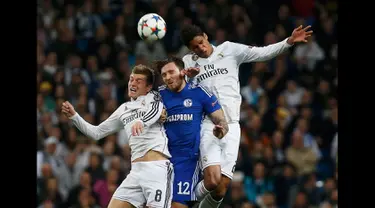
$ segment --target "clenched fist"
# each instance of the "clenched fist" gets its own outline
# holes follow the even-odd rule
[[[68,101],[64,101],[66,102],[63,102],[62,106],[61,110],[62,108],[62,113],[67,117],[69,118],[75,115],[76,113],[75,109],[74,108],[70,102]]]
[[[189,77],[190,78],[192,78],[199,74],[200,69],[197,67],[192,67],[185,69],[181,70],[181,75],[185,76],[183,75],[185,75]]]
[[[214,130],[213,128],[213,133],[218,139],[222,139],[227,132],[226,131],[224,127],[220,125],[215,125]]]

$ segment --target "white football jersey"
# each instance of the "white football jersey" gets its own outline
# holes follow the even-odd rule
[[[200,71],[199,74],[190,80],[195,84],[199,84],[209,89],[218,99],[224,111],[228,123],[239,121],[240,107],[242,99],[240,92],[239,73],[239,68],[240,64],[248,62],[255,62],[266,61],[273,58],[282,53],[292,45],[287,44],[286,40],[277,43],[262,47],[254,47],[242,44],[227,41],[216,47],[214,46],[213,53],[207,58],[201,58],[194,54],[188,54],[183,57],[185,68],[194,67],[199,67]]]
[[[98,126],[91,125],[76,113],[72,118],[73,124],[84,134],[93,139],[98,140],[111,134],[120,131],[121,129],[125,129],[126,135],[129,139],[129,145],[131,149],[131,161],[132,161],[145,155],[148,151],[152,150],[160,152],[170,159],[171,156],[168,149],[168,140],[163,125],[158,122],[163,108],[160,96],[157,92],[151,90],[147,95],[138,97],[136,100],[132,100],[123,104],[115,110],[115,112]],[[142,121],[144,128],[140,136],[132,136],[132,125],[137,121]]]

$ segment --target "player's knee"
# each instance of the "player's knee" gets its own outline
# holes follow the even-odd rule
[[[207,167],[204,171],[204,184],[207,190],[211,191],[217,188],[220,183],[221,179],[221,175],[220,166],[218,165],[216,166],[211,166]]]

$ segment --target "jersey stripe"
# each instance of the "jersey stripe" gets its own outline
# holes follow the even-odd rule
[[[144,123],[150,120],[157,115],[159,106],[159,102],[153,102],[151,107],[153,108],[145,115],[144,115],[142,120]]]
[[[210,93],[208,89],[201,85],[198,86],[210,97],[212,97],[212,93]]]
[[[167,168],[168,168],[167,179],[166,189],[165,194],[166,196],[165,197],[164,208],[170,207],[169,206],[169,201],[171,197],[172,193],[171,192],[172,183],[173,169],[170,164],[169,164]]]
[[[192,181],[191,188],[190,192],[191,190],[191,201],[196,201],[197,199],[195,192],[196,185],[198,184],[199,180],[200,167],[199,163],[197,163],[193,176]]]
[[[166,85],[162,85],[158,87],[158,89],[159,91],[164,90],[166,89]]]

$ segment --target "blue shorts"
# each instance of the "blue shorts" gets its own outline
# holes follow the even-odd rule
[[[187,205],[187,202],[192,201],[197,201],[194,190],[196,186],[200,180],[200,173],[201,173],[198,161],[199,161],[199,157],[173,157],[172,155],[171,162],[173,163],[175,176],[174,175],[173,191],[173,195],[172,202],[177,202],[182,204]]]

